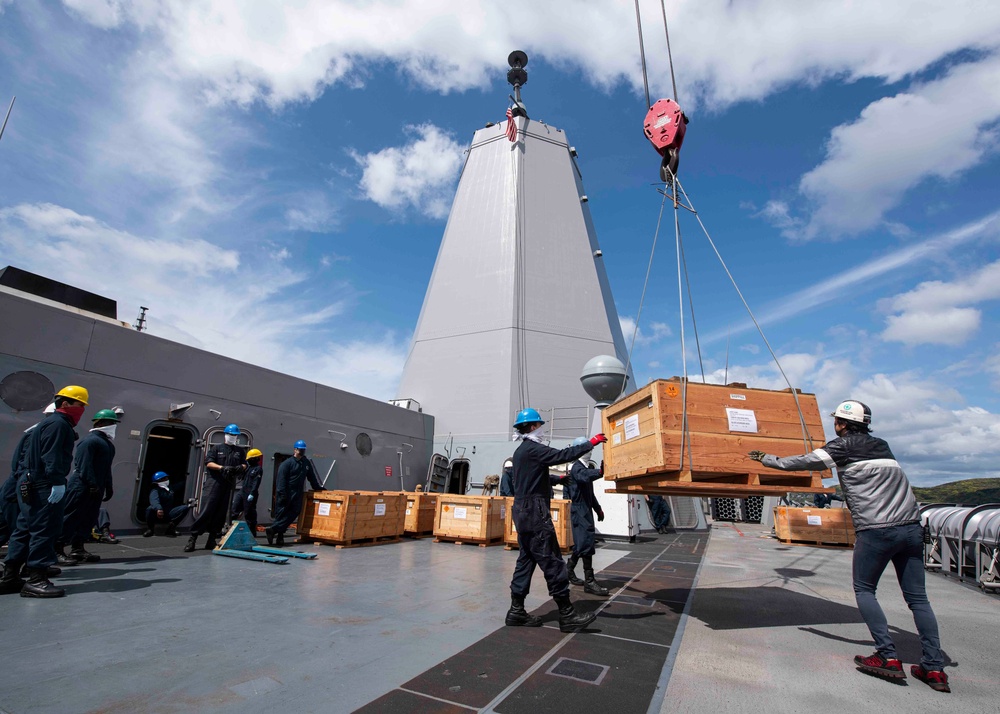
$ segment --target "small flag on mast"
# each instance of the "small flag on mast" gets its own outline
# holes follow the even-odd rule
[[[517,142],[518,128],[511,110],[510,106],[507,110],[506,114],[508,122],[507,123],[506,135],[511,142]]]

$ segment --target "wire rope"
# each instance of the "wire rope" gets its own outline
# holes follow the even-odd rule
[[[797,410],[802,430],[804,443],[807,450],[812,450],[812,443],[798,397],[798,390],[792,386],[775,353],[765,335],[761,327],[716,245],[705,226],[686,191],[675,176],[674,182],[691,208],[710,245],[715,253],[755,326],[783,378],[791,391]]]
[[[667,19],[664,0],[661,0],[661,5],[666,41],[668,56],[668,63],[671,76],[673,91],[673,97],[675,102],[679,103],[677,87],[672,59],[672,55],[669,34]]]
[[[647,75],[646,63],[645,58],[639,4],[638,0],[635,0],[635,6],[639,43],[641,63],[643,80],[645,92],[646,104],[647,108],[651,106]]]

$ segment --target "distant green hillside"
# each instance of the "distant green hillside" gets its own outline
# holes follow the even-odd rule
[[[970,479],[953,482],[927,488],[913,487],[913,491],[918,501],[922,503],[952,503],[962,505],[978,505],[988,503],[1000,503],[1000,478],[990,478],[986,479]]]

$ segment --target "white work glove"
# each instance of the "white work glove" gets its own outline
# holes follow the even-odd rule
[[[66,489],[66,485],[57,485],[51,487],[51,492],[47,500],[51,504],[56,504],[61,501],[64,496]]]
[[[252,494],[248,495],[247,500],[248,502],[252,502],[254,500],[254,496],[255,495]]]

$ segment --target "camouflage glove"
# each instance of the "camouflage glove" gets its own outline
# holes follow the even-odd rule
[[[749,458],[756,461],[761,462],[768,455],[764,452],[759,450],[753,450],[748,453]]]

